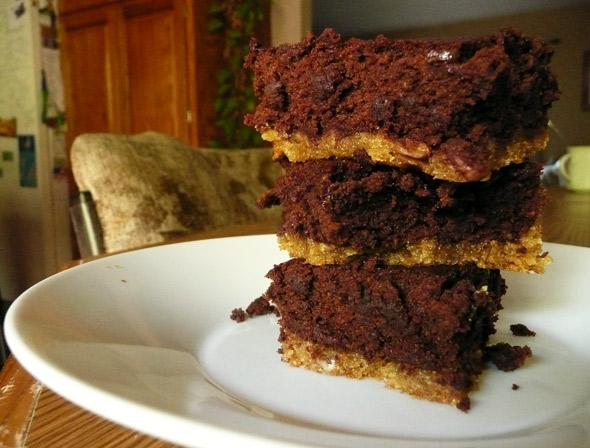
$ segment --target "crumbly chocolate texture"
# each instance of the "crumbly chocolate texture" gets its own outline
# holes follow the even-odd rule
[[[511,165],[496,172],[488,182],[456,183],[438,180],[415,170],[404,170],[371,162],[362,152],[353,159],[313,160],[301,163],[283,163],[285,173],[278,181],[276,187],[258,199],[260,207],[282,205],[283,219],[279,233],[342,247],[349,247],[360,254],[378,251],[394,251],[425,239],[434,239],[438,244],[453,245],[459,243],[479,243],[493,240],[502,244],[519,241],[540,218],[545,199],[540,183],[540,166],[533,162]]]
[[[507,343],[498,343],[486,348],[484,359],[489,362],[493,363],[500,370],[506,372],[510,372],[522,367],[528,358],[532,357],[532,350],[527,346],[513,346]]]
[[[471,265],[454,267],[445,266],[408,268],[400,266],[386,266],[371,258],[366,260],[357,259],[341,265],[312,266],[299,259],[292,259],[273,268],[268,275],[272,282],[264,297],[277,307],[280,315],[281,339],[294,334],[300,339],[345,353],[357,354],[369,362],[394,362],[404,370],[421,369],[438,372],[437,381],[458,390],[469,390],[483,367],[483,352],[489,336],[495,332],[494,326],[506,286],[498,271],[478,269]]]
[[[237,308],[233,309],[230,315],[230,318],[235,321],[239,323],[243,322],[248,318],[248,314],[241,308]]]
[[[536,336],[536,332],[531,330],[525,325],[521,323],[517,323],[519,324],[512,324],[510,325],[510,329],[513,335],[517,336],[521,336],[532,337]]]
[[[237,308],[233,310],[230,316],[231,319],[239,323],[245,322],[248,318],[270,314],[277,314],[275,307],[262,297],[258,297],[249,304],[245,311],[241,308]]]
[[[390,40],[382,36],[372,40],[352,39],[345,41],[330,28],[318,36],[309,34],[301,43],[265,49],[254,42],[244,64],[255,73],[254,89],[259,102],[254,112],[246,116],[245,122],[276,142],[282,140],[294,142],[305,140],[305,157],[314,158],[323,139],[335,140],[332,156],[342,152],[337,143],[355,134],[392,141],[396,144],[378,157],[399,166],[417,163],[425,173],[432,171],[439,177],[456,181],[487,179],[491,171],[542,149],[546,141],[543,133],[548,122],[547,111],[560,94],[549,64],[554,50],[540,39],[528,37],[513,29],[505,29],[487,37],[441,41],[425,40]],[[516,140],[526,144],[539,140],[530,147],[517,149],[515,155],[504,157],[508,146]],[[438,159],[440,164],[453,166],[450,172],[420,162],[430,158]],[[297,158],[297,149],[289,157]]]

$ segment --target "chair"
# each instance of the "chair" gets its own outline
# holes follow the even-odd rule
[[[161,242],[173,237],[200,231],[213,230],[227,226],[279,218],[280,210],[259,210],[256,204],[257,197],[272,187],[281,170],[277,163],[273,163],[270,148],[260,148],[239,150],[200,148],[193,148],[172,137],[154,132],[148,132],[131,136],[110,134],[82,134],[74,140],[71,150],[71,167],[76,184],[81,192],[90,192],[94,201],[104,242],[104,250],[109,253]]]

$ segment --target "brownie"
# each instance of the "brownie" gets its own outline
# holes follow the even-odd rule
[[[494,170],[544,148],[546,141],[547,111],[559,95],[558,84],[548,65],[554,50],[542,40],[525,36],[514,29],[508,28],[482,38],[441,40],[390,40],[382,36],[369,40],[352,39],[346,40],[329,28],[318,36],[310,34],[300,43],[265,49],[253,41],[245,66],[255,71],[254,89],[259,102],[254,112],[246,116],[245,122],[262,133],[263,137],[273,141],[282,140],[306,141],[306,158],[319,151],[322,139],[328,138],[337,141],[355,134],[363,134],[397,142],[393,148],[388,148],[380,157],[385,161],[396,151],[403,157],[390,163],[405,165],[419,163],[421,159],[436,158],[438,166],[422,165],[421,169],[454,181],[483,180]],[[506,147],[516,140],[523,142],[517,156],[506,158]],[[371,152],[370,144],[363,148]]]
[[[540,218],[545,198],[540,192],[540,165],[534,162],[511,165],[497,171],[488,182],[456,183],[434,179],[423,173],[374,163],[363,154],[358,153],[354,159],[312,160],[302,163],[283,163],[284,173],[275,187],[258,200],[261,207],[282,206],[283,220],[279,233],[293,235],[323,243],[350,247],[358,252],[394,250],[426,238],[433,238],[444,245],[467,241],[478,242],[494,240],[502,243],[518,241]]]
[[[291,365],[327,374],[358,378],[373,378],[414,397],[454,405],[466,412],[470,406],[469,396],[488,360],[504,371],[519,368],[532,353],[529,347],[513,347],[502,343],[487,347],[507,288],[499,270],[541,273],[550,259],[542,250],[541,213],[546,198],[540,182],[540,166],[529,157],[546,146],[549,109],[560,93],[549,64],[554,51],[547,43],[509,28],[480,38],[436,40],[344,39],[329,28],[318,36],[309,33],[301,43],[265,49],[253,40],[244,66],[254,71],[254,89],[259,104],[244,120],[273,145],[273,158],[282,165],[283,173],[275,187],[259,198],[259,208],[283,207],[278,243],[292,258],[274,267],[267,275],[272,282],[263,296],[269,306],[257,303],[255,308],[267,312],[274,310],[279,316],[281,359]],[[245,320],[254,310],[234,311],[234,320]],[[526,328],[514,327],[516,332],[527,333]]]
[[[394,362],[409,370],[418,368],[434,371],[440,374],[438,380],[460,390],[471,389],[474,377],[483,369],[483,350],[494,327],[506,287],[499,271],[479,269],[472,265],[453,267],[446,266],[422,267],[384,266],[372,257],[365,260],[355,259],[340,265],[311,266],[300,259],[292,259],[273,268],[267,276],[273,281],[264,296],[280,313],[281,339],[288,333],[297,335],[302,339],[346,353],[358,353],[368,361]]]

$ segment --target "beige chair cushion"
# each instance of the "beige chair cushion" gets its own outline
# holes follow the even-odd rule
[[[236,150],[194,148],[163,134],[150,132],[131,136],[108,134],[84,134],[76,137],[71,149],[71,161],[73,174],[80,191],[91,191],[102,228],[106,252],[112,252],[160,242],[173,236],[269,219],[278,219],[280,212],[277,208],[262,210],[257,208],[256,201],[259,196],[273,186],[281,168],[271,160],[271,150],[267,148]]]

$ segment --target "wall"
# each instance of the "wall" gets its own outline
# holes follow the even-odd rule
[[[394,30],[431,26],[470,20],[474,20],[484,17],[502,16],[512,14],[521,14],[527,12],[568,7],[581,4],[590,4],[590,0],[404,0],[316,0],[313,4],[313,19],[314,33],[328,26],[335,28],[338,33],[348,36],[373,35]]]
[[[279,45],[285,43],[295,43],[300,41],[311,28],[312,18],[312,5],[311,0],[290,0],[288,1],[273,1],[271,4],[271,42],[273,46]]]

